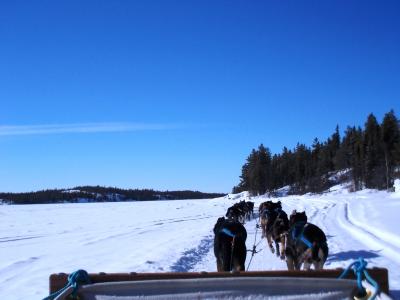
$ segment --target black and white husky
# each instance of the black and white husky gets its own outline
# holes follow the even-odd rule
[[[318,226],[307,222],[307,217],[305,212],[298,212],[294,211],[290,217],[290,228],[286,238],[286,259],[288,270],[300,270],[302,265],[304,270],[309,270],[312,264],[316,270],[322,269],[327,259],[329,251],[325,234]]]

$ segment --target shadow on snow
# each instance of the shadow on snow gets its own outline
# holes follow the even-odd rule
[[[349,260],[356,260],[361,257],[365,259],[367,259],[376,258],[380,256],[378,253],[380,251],[371,251],[360,250],[356,251],[346,251],[329,254],[327,261],[328,262],[340,261]]]
[[[188,272],[207,255],[211,248],[213,244],[213,237],[209,236],[202,239],[199,245],[195,248],[190,249],[182,253],[182,257],[179,258],[170,268],[172,272]]]
[[[391,290],[390,292],[389,290],[389,295],[394,299],[400,299],[400,290]]]

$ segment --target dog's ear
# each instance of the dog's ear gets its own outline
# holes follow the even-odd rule
[[[301,214],[302,216],[302,218],[301,219],[306,222],[308,221],[307,216],[304,210]]]
[[[217,234],[218,231],[220,226],[222,225],[225,220],[225,218],[224,217],[220,217],[220,219],[219,217],[215,225],[213,230],[215,235],[216,234]]]
[[[218,220],[213,229],[214,234],[217,234],[218,224],[219,226]]]
[[[291,225],[295,223],[296,217],[296,211],[293,211],[291,215],[290,214],[289,222]]]

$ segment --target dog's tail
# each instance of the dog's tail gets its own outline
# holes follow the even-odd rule
[[[312,252],[312,260],[315,261],[319,262],[320,260],[319,255],[318,257],[320,246],[321,245],[317,242],[313,242],[312,249],[311,248]]]
[[[311,251],[312,249],[312,259],[315,261],[320,262],[321,260],[325,261],[328,255],[328,250],[327,243],[325,242],[314,242]],[[322,250],[322,253],[323,257],[320,257],[319,254],[319,250]]]

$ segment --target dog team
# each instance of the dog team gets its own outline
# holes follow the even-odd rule
[[[300,270],[303,266],[303,269],[308,270],[313,266],[316,270],[322,269],[328,257],[328,248],[326,236],[322,230],[317,226],[308,222],[307,217],[305,212],[298,212],[294,210],[289,217],[283,209],[280,201],[277,202],[267,201],[259,204],[259,224],[256,225],[262,229],[262,237],[266,239],[269,249],[281,259],[286,261],[288,270]],[[241,201],[228,208],[225,217],[220,217],[214,227],[214,253],[216,258],[218,271],[245,271],[245,265],[247,250],[246,246],[247,232],[243,225],[246,219],[250,220],[253,216],[254,203],[249,201]]]

